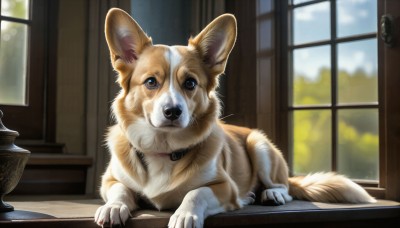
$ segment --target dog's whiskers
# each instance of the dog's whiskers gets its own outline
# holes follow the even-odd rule
[[[235,114],[230,114],[228,115],[227,115],[223,117],[220,118],[220,120],[222,120],[229,117],[233,116]]]

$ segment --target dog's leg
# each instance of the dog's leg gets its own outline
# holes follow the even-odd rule
[[[285,161],[281,153],[267,138],[264,134],[255,130],[248,136],[247,140],[249,152],[254,154],[254,164],[256,164],[257,174],[259,179],[266,189],[261,193],[261,201],[263,204],[274,205],[282,205],[293,200],[292,199],[288,192],[288,169]]]
[[[283,205],[288,202],[292,201],[292,197],[289,195],[288,188],[288,184],[274,183],[271,179],[271,167],[267,165],[259,166],[258,174],[261,182],[265,187],[266,189],[262,191],[261,196],[261,200],[262,204],[267,205],[273,205],[275,206],[279,205]],[[260,163],[263,162],[263,164],[269,164],[266,160],[268,155],[265,153],[260,153],[258,157]],[[279,174],[282,176],[286,176],[286,181],[289,174]],[[278,172],[285,172],[283,169]]]
[[[102,186],[101,190],[103,199],[106,201],[106,204],[98,208],[95,214],[95,221],[98,225],[102,226],[109,225],[109,226],[125,224],[130,215],[130,211],[136,209],[137,205],[136,205],[134,193],[126,187],[126,186],[119,182],[113,182],[111,186],[106,189]]]
[[[187,193],[179,207],[171,217],[169,221],[168,228],[202,228],[205,220],[208,216],[220,213],[225,211],[232,207],[224,205],[220,202],[221,198],[216,196],[220,194],[215,188],[224,189],[229,185],[225,182],[225,183],[215,185],[208,187],[202,187],[191,191]],[[229,192],[226,192],[224,198],[229,195]]]

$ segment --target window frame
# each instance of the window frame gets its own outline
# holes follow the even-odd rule
[[[3,120],[9,128],[18,131],[20,135],[18,141],[28,141],[35,144],[47,142],[55,142],[55,114],[56,92],[57,50],[57,24],[58,0],[31,0],[29,6],[30,19],[17,19],[1,16],[1,20],[23,23],[28,25],[28,41],[26,86],[26,105],[8,105],[0,104],[0,108],[4,114]]]
[[[290,65],[289,80],[293,77],[293,51],[297,49],[298,50],[303,48],[327,46],[331,49],[330,58],[331,86],[330,84],[331,94],[331,105],[296,105],[290,100],[293,96],[293,94],[289,94],[288,109],[292,116],[295,111],[306,110],[314,110],[312,111],[323,110],[330,111],[331,115],[331,171],[337,172],[338,164],[337,158],[339,152],[337,147],[339,138],[338,135],[338,116],[339,110],[351,110],[374,109],[381,110],[382,106],[378,99],[378,102],[364,103],[342,104],[338,102],[337,84],[338,86],[338,45],[348,43],[354,41],[362,41],[377,38],[377,32],[360,34],[342,37],[337,37],[337,0],[321,0],[302,3],[294,5],[289,5],[288,9],[289,21],[292,21],[293,10],[297,8],[309,6],[324,2],[328,2],[330,5],[330,38],[327,40],[318,41],[295,45],[291,44],[293,37],[293,24],[291,24],[289,34],[288,56]],[[360,183],[367,184],[371,186],[377,187],[379,181],[369,181],[359,181]],[[289,152],[293,150],[291,142],[289,145]],[[293,82],[289,81],[289,86],[293,86]],[[289,165],[293,167],[293,158],[291,158],[292,163]],[[294,92],[290,88],[289,93]],[[294,156],[291,152],[289,156]]]
[[[386,46],[383,41],[379,38],[378,47],[378,65],[381,66],[378,70],[381,77],[381,84],[383,88],[380,93],[383,105],[380,115],[380,123],[382,127],[382,138],[380,148],[381,152],[380,156],[381,160],[380,163],[382,167],[382,182],[380,187],[384,189],[384,198],[400,201],[400,180],[399,176],[400,170],[400,118],[400,102],[398,102],[398,86],[400,82],[398,63],[400,60],[400,47],[399,38],[400,30],[399,26],[394,26],[394,33],[397,37],[395,38],[397,43],[392,47]],[[394,18],[394,23],[398,25],[400,16],[400,1],[390,0],[378,0],[378,19],[385,14],[390,14]],[[381,26],[378,26],[378,34],[381,34]]]
[[[395,102],[395,96],[396,90],[392,85],[400,84],[400,80],[396,75],[400,72],[396,67],[395,61],[400,59],[400,50],[399,45],[393,48],[385,46],[379,36],[381,27],[377,25],[378,59],[378,111],[379,121],[379,179],[378,183],[373,183],[366,181],[356,181],[362,186],[371,194],[376,197],[383,199],[400,200],[400,181],[397,174],[400,172],[400,158],[397,151],[400,146],[400,129],[398,116],[400,116],[400,104]],[[291,66],[289,55],[289,33],[288,28],[291,28],[289,13],[289,5],[288,1],[283,1],[275,0],[276,10],[278,13],[277,20],[276,39],[280,41],[278,47],[278,61],[277,65],[278,71],[278,90],[277,94],[278,102],[276,115],[279,126],[277,130],[279,135],[278,144],[283,150],[285,157],[290,165],[294,162],[289,148],[291,140],[289,132],[291,124],[289,103],[290,99],[288,91],[289,89]],[[378,18],[377,22],[380,23],[380,16],[390,11],[393,16],[400,17],[400,13],[395,11],[400,9],[400,2],[389,0],[378,0],[377,14]],[[326,0],[317,0],[310,3],[303,3],[300,5],[306,5],[314,3],[328,1]],[[353,36],[349,37],[341,38],[343,42],[352,40]],[[372,34],[365,34],[364,39],[371,38]],[[336,15],[336,12],[331,12],[331,24],[332,22],[332,15]],[[388,56],[390,56],[395,60],[389,61]],[[400,30],[398,27],[395,33],[399,34]],[[336,75],[336,72],[332,72],[331,75]],[[336,59],[331,59],[331,62],[336,61]],[[335,17],[333,22],[336,23]],[[332,119],[337,117],[332,116]]]

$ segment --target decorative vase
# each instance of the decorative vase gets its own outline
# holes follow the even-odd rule
[[[21,177],[27,161],[29,157],[30,153],[28,150],[23,149],[19,147],[14,144],[15,138],[20,134],[16,131],[10,130],[5,127],[2,122],[1,119],[4,115],[0,109],[0,195],[1,195],[0,202],[0,212],[14,211],[14,207],[8,204],[3,201],[3,197],[14,189],[18,183]]]

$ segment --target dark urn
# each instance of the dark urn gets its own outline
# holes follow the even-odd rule
[[[14,189],[18,183],[20,179],[30,154],[30,152],[15,145],[14,144],[15,138],[20,135],[18,132],[11,130],[7,129],[3,124],[1,120],[3,114],[0,109],[0,196],[1,194],[0,203],[0,212],[14,211],[14,207],[8,204],[3,201],[3,197]]]

